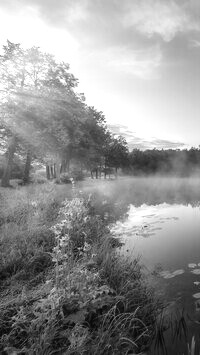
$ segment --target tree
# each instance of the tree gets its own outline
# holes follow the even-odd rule
[[[89,106],[87,109],[88,117],[84,124],[84,131],[85,133],[80,142],[80,147],[82,151],[82,155],[86,154],[85,155],[85,166],[91,170],[91,176],[93,176],[94,171],[97,179],[100,174],[101,174],[101,170],[104,166],[105,162],[105,158],[106,148],[109,143],[110,137],[110,133],[107,128],[106,124],[105,117],[101,111],[97,111],[94,107]]]
[[[13,142],[22,142],[27,148],[27,158],[25,170],[24,181],[28,181],[32,152],[39,150],[45,154],[54,152],[56,156],[61,152],[63,146],[66,146],[66,142],[69,136],[66,121],[72,122],[77,116],[83,113],[84,109],[83,104],[78,96],[73,91],[78,82],[76,78],[68,72],[69,65],[65,63],[57,63],[53,56],[41,52],[36,46],[27,50],[22,49],[19,44],[14,44],[8,41],[7,46],[3,46],[3,54],[0,59],[1,78],[3,83],[1,111],[1,123],[6,132],[12,133],[13,139],[7,154],[10,158],[5,167],[5,173],[4,186],[9,184],[9,179],[13,158],[17,147],[13,145]]]
[[[116,137],[111,136],[110,139],[110,143],[107,147],[106,155],[105,158],[106,164],[104,164],[108,167],[114,167],[117,175],[117,172],[118,168],[126,166],[128,161],[128,150],[127,143],[124,137],[120,136]]]
[[[58,177],[68,169],[72,160],[82,167],[96,171],[96,178],[103,167],[112,166],[116,169],[124,164],[127,152],[127,147],[121,136],[115,139],[107,129],[104,115],[93,107],[87,106],[83,94],[77,94],[74,89],[78,86],[78,81],[69,71],[69,63],[58,63],[52,55],[42,52],[37,46],[25,50],[20,45],[7,41],[7,45],[3,46],[3,53],[0,59],[0,77],[2,84],[1,94],[2,98],[0,106],[1,112],[1,123],[4,145],[7,145],[6,162],[2,182],[3,186],[9,186],[9,181],[15,154],[17,150],[26,156],[23,181],[28,183],[32,159],[37,156],[46,166],[47,179]]]

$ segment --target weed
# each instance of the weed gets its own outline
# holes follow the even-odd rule
[[[13,349],[17,352],[33,355],[47,354],[106,355],[119,354],[138,353],[148,347],[151,339],[156,316],[156,304],[153,293],[146,285],[142,274],[142,270],[137,259],[129,260],[121,257],[116,248],[118,241],[112,237],[108,224],[103,215],[96,213],[91,198],[87,199],[78,196],[71,191],[68,199],[64,199],[63,187],[50,183],[37,186],[31,185],[28,190],[24,188],[14,191],[14,202],[11,208],[4,202],[1,244],[2,246],[1,277],[4,278],[3,301],[0,305],[1,310],[0,345],[0,351],[7,349]],[[13,293],[9,295],[9,288]]]

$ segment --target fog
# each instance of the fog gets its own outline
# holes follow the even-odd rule
[[[114,203],[122,203],[127,205],[132,204],[139,207],[143,204],[150,205],[155,205],[163,203],[174,204],[179,204],[197,206],[199,205],[200,197],[200,174],[196,173],[188,178],[172,177],[162,177],[158,175],[146,177],[134,177],[124,176],[114,180],[93,180],[82,184],[82,187],[85,192],[90,191],[98,193],[100,196],[103,195],[110,198]]]

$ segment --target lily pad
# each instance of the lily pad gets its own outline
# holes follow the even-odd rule
[[[194,283],[197,287],[200,283],[199,281],[194,281]]]
[[[198,265],[194,263],[193,263],[189,263],[188,266],[190,268],[194,268]]]
[[[197,299],[200,299],[200,292],[198,293],[193,294],[193,297]]]
[[[166,277],[165,276],[170,274],[170,271],[166,270],[162,271],[158,274],[162,277]]]
[[[197,299],[195,302],[195,309],[198,313],[200,310],[200,299]]]
[[[164,277],[165,279],[169,279],[174,277],[177,276],[172,273],[170,273],[165,276]]]
[[[177,269],[179,270],[175,270],[172,274],[175,276],[183,274],[185,271],[182,269]]]
[[[166,278],[164,279],[169,279],[182,274],[185,272],[183,269],[177,269],[179,270],[175,270],[174,272],[167,271],[169,270],[163,271],[162,271],[159,273],[161,277]]]
[[[196,275],[200,275],[200,269],[195,269],[190,272]]]

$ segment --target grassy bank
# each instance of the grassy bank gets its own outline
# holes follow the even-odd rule
[[[151,343],[155,328],[156,312],[156,301],[152,290],[147,287],[138,259],[120,258],[116,246],[120,243],[110,234],[108,212],[111,207],[107,201],[85,196],[72,192],[71,188],[64,185],[45,184],[0,191],[1,197],[0,215],[1,242],[0,280],[1,284],[0,319],[0,354],[87,354],[91,355],[134,354],[145,352]]]

